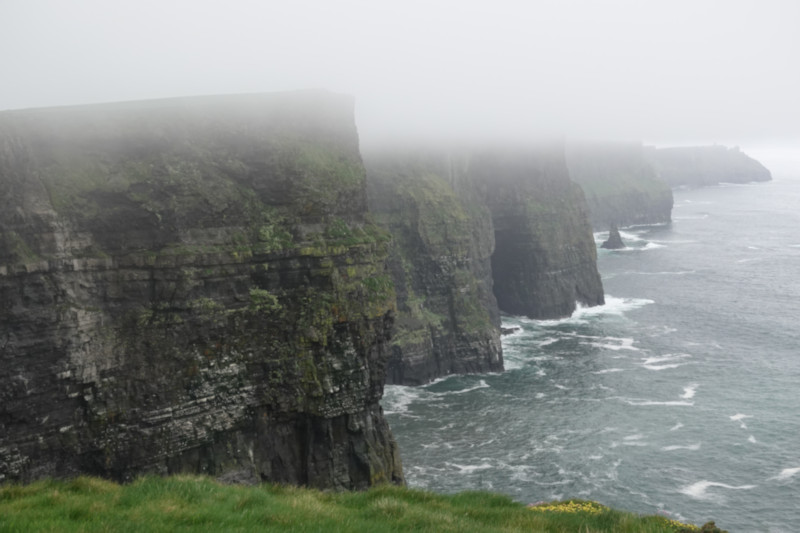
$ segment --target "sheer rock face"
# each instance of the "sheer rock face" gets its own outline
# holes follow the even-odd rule
[[[142,473],[200,472],[238,481],[273,481],[327,488],[362,488],[381,481],[403,481],[397,450],[380,408],[394,307],[394,292],[385,265],[389,237],[366,220],[364,176],[350,98],[322,92],[197,98],[0,113],[0,481],[86,473],[124,480]]]
[[[720,145],[696,147],[649,148],[645,153],[657,171],[659,178],[672,187],[685,186],[694,187],[712,185],[723,183],[742,183],[771,180],[771,173],[763,164],[745,154],[737,147],[729,149]]]
[[[547,148],[446,150],[434,148],[366,154],[370,207],[392,234],[395,245],[389,260],[398,296],[398,316],[387,380],[391,383],[418,384],[452,373],[497,371],[503,369],[499,338],[499,310],[539,318],[563,317],[573,313],[577,301],[590,306],[604,303],[602,286],[596,267],[596,251],[581,189],[568,179],[562,145]]]
[[[492,214],[496,243],[492,261],[494,289],[500,311],[540,319],[569,316],[576,309],[576,303],[591,306],[604,304],[603,289],[596,263],[597,252],[588,218],[585,198],[579,186],[570,180],[565,162],[563,145],[557,144],[524,150],[487,151],[476,155],[469,167],[474,181],[484,187],[483,195]]]
[[[658,179],[651,163],[645,159],[643,146],[638,143],[573,143],[567,143],[566,156],[570,177],[581,186],[586,197],[590,222],[596,231],[603,231],[613,224],[621,227],[646,224],[670,223],[673,200],[672,189],[663,181]]]
[[[387,375],[387,383],[418,385],[446,375],[501,371],[503,366],[499,335],[499,313],[493,293],[490,260],[495,245],[490,211],[474,195],[474,187],[463,182],[464,176],[457,157],[444,151],[430,150],[365,153],[370,208],[392,235],[394,244],[390,257],[390,265],[397,292],[398,313]]]

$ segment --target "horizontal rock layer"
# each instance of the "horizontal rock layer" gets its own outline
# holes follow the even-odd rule
[[[395,295],[385,264],[389,237],[366,219],[366,196],[351,99],[328,94],[291,94],[201,98],[1,113],[0,123],[0,481],[89,473],[127,480],[140,473],[204,472],[232,480],[287,482],[329,488],[361,488],[380,481],[403,480],[395,444],[378,403],[382,395]]]

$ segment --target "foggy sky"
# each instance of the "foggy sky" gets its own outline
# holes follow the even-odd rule
[[[397,137],[523,138],[546,135],[642,141],[660,144],[718,143],[747,145],[790,144],[800,138],[800,4],[797,0],[519,0],[463,1],[299,0],[268,1],[139,0],[0,0],[0,110],[191,95],[321,88],[355,95],[359,137],[367,144]]]

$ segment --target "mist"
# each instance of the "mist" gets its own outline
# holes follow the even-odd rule
[[[718,143],[792,152],[800,143],[799,71],[796,58],[800,45],[800,3],[790,0],[555,1],[520,2],[408,1],[391,3],[362,1],[156,1],[34,0],[3,3],[0,7],[0,64],[4,65],[0,110],[209,94],[265,92],[314,88],[353,94],[362,146],[405,140],[515,140],[555,136],[588,139],[632,140],[661,145]]]

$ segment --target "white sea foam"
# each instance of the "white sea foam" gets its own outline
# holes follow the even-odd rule
[[[671,428],[670,427],[670,431],[676,431],[684,427],[684,424],[679,422],[676,425]]]
[[[454,467],[458,469],[460,474],[468,474],[472,473],[476,471],[484,470],[492,468],[492,464],[484,463],[476,465],[461,465],[459,464],[446,462],[445,464],[448,466]]]
[[[696,442],[695,444],[685,445],[674,445],[662,447],[662,451],[688,450],[695,451],[701,449],[701,444]]]
[[[625,370],[621,368],[609,368],[611,369],[606,369],[594,372],[592,373],[598,375],[610,373],[622,372]]]
[[[749,485],[733,486],[722,483],[703,480],[686,486],[680,489],[680,492],[693,498],[701,500],[710,499],[714,496],[708,493],[709,488],[715,487],[733,490],[747,490],[755,488],[757,485]]]
[[[744,419],[753,418],[752,415],[747,415],[739,413],[740,414],[733,415],[729,417],[731,421],[738,421],[740,424],[740,428],[743,429],[747,429],[747,425],[743,422]]]
[[[485,388],[489,388],[491,386],[486,383],[486,381],[481,379],[475,386],[459,390],[453,391],[448,391],[437,393],[433,393],[437,396],[444,396],[458,394],[462,394]]]
[[[750,435],[748,439],[748,443],[749,442],[754,444],[758,442],[757,441],[756,438],[752,435]]]
[[[683,353],[679,353],[675,354],[666,354],[662,356],[650,357],[643,360],[641,366],[649,370],[656,371],[677,368],[688,363],[679,361],[693,356]]]
[[[684,388],[684,394],[680,396],[683,399],[690,399],[694,397],[696,393],[696,390],[698,386],[698,384],[691,384],[685,387]]]
[[[601,306],[587,307],[577,304],[576,309],[570,317],[561,319],[545,320],[537,320],[532,322],[538,325],[545,327],[558,326],[568,324],[586,324],[590,318],[610,315],[621,316],[626,312],[633,310],[655,302],[649,299],[635,298],[620,298],[609,295],[605,295],[605,304]]]
[[[541,341],[537,341],[537,346],[542,347],[547,346],[559,341],[560,339],[556,337],[547,337]]]
[[[787,468],[782,470],[781,473],[776,476],[769,478],[771,480],[785,481],[790,479],[796,475],[800,473],[800,467],[793,468]]]
[[[386,385],[384,388],[384,396],[381,402],[385,414],[407,414],[410,405],[421,398],[425,393],[424,389],[413,387],[398,385]]]
[[[629,405],[636,406],[694,406],[694,402],[690,401],[658,401],[646,400],[627,399],[623,400]]]

